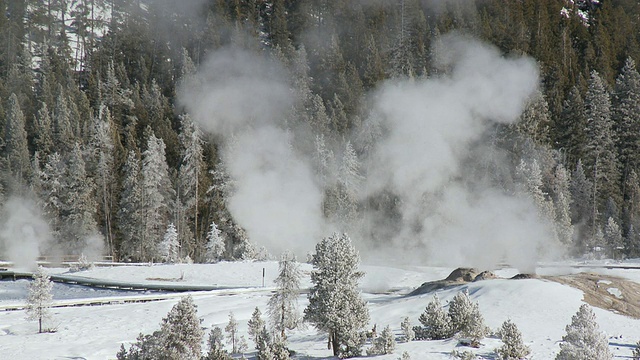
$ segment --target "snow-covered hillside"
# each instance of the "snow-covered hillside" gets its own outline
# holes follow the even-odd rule
[[[0,346],[3,358],[20,359],[61,359],[66,358],[113,359],[120,345],[133,343],[140,332],[148,334],[158,329],[160,321],[179,299],[180,294],[172,294],[169,299],[153,302],[58,308],[53,309],[56,333],[37,334],[37,323],[26,321],[24,310],[0,312]],[[582,303],[583,292],[555,282],[539,279],[510,280],[498,279],[476,282],[437,292],[444,304],[463,288],[467,288],[473,301],[477,301],[488,325],[495,331],[504,320],[511,319],[521,331],[525,342],[532,349],[532,359],[552,359],[559,350],[559,343],[572,316]],[[246,335],[248,319],[257,305],[264,313],[278,266],[276,262],[240,262],[209,265],[166,265],[99,268],[74,274],[96,278],[142,282],[177,281],[188,284],[246,285],[245,291],[217,291],[192,293],[200,317],[207,333],[214,325],[224,328],[231,310],[239,322],[241,331]],[[389,325],[400,339],[400,323],[405,316],[409,317],[414,325],[433,295],[405,296],[408,292],[426,281],[442,279],[452,270],[448,268],[363,266],[366,275],[362,283],[363,296],[368,302],[371,315],[371,327],[376,323],[379,330]],[[635,319],[594,308],[600,327],[608,335],[610,347],[616,358],[628,357],[640,336],[640,320]],[[451,351],[457,347],[456,339],[439,341],[416,341],[409,343],[398,343],[394,354],[376,357],[380,359],[396,359],[406,350],[413,359],[449,359]],[[290,348],[296,351],[299,359],[331,359],[331,351],[326,349],[326,336],[308,328],[292,332],[289,338]],[[14,301],[20,283],[2,282],[0,286],[0,306]],[[481,349],[471,349],[480,357],[493,358],[493,350],[501,345],[501,341],[491,337],[483,340]],[[601,273],[622,275],[632,279],[639,279],[640,270],[611,270],[601,269]],[[58,286],[54,298],[73,298],[73,292]],[[311,286],[308,277],[311,266],[304,264],[302,270],[304,274],[303,287]],[[513,269],[503,269],[496,272],[499,277],[509,277],[518,272]],[[299,299],[300,307],[306,306],[306,295],[301,294]],[[13,288],[13,297],[6,294],[9,283]],[[266,287],[261,287],[264,268]],[[54,269],[56,273],[66,269]],[[87,294],[76,294],[78,298]]]

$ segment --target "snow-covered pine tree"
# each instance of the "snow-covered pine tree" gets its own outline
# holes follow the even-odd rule
[[[291,330],[295,328],[299,325],[301,318],[298,308],[297,299],[299,295],[301,273],[294,254],[286,250],[281,256],[279,264],[279,275],[274,281],[277,287],[276,290],[268,301],[268,308],[267,312],[271,329],[275,333],[279,333],[284,342],[286,339],[285,330]]]
[[[141,167],[140,160],[136,152],[132,150],[129,153],[123,168],[122,192],[120,194],[119,206],[117,215],[118,223],[118,229],[121,235],[120,255],[121,259],[131,259],[142,260],[142,255],[143,251],[142,246],[144,220],[141,203],[143,194],[141,180]]]
[[[159,245],[160,249],[159,250],[164,262],[173,263],[177,262],[179,258],[179,249],[178,234],[176,229],[173,223],[170,223],[166,231],[162,241]]]
[[[328,332],[329,340],[335,356],[346,357],[358,356],[361,352],[363,341],[362,331],[369,321],[369,315],[366,303],[360,296],[358,289],[358,282],[365,274],[358,270],[359,262],[359,255],[351,243],[350,239],[347,234],[339,235],[335,233],[317,244],[311,263],[315,267],[311,274],[311,281],[314,285],[308,294],[309,304],[304,312],[305,320],[311,322],[318,330]]]
[[[34,280],[29,285],[29,291],[27,299],[27,305],[26,312],[28,320],[38,320],[39,328],[39,333],[43,333],[43,322],[51,318],[50,308],[52,301],[52,288],[53,284],[50,279],[44,268],[40,266],[34,276]]]
[[[569,248],[573,246],[573,241],[574,229],[571,220],[571,203],[572,201],[569,189],[570,185],[570,176],[566,169],[562,164],[558,164],[554,173],[553,184],[553,196],[555,208],[555,220],[556,230],[559,240],[565,248]]]
[[[414,329],[418,338],[437,340],[449,338],[454,334],[456,329],[454,328],[451,315],[445,311],[436,293],[431,301],[427,306],[424,312],[420,315],[419,320],[423,327],[416,327]],[[456,314],[460,312],[456,309],[462,305],[457,302],[454,306]],[[449,310],[451,313],[451,304]]]
[[[506,320],[501,326],[499,333],[504,345],[496,350],[500,360],[518,360],[523,359],[530,354],[530,350],[523,342],[521,333],[517,327],[511,320]]]
[[[190,295],[182,298],[170,311],[162,321],[161,329],[160,344],[163,350],[163,359],[172,360],[199,360],[201,356],[201,344],[204,333],[200,326],[200,322],[197,316],[197,309]]]
[[[180,142],[182,147],[181,154],[182,159],[179,170],[178,183],[178,187],[180,202],[177,207],[179,213],[178,220],[179,240],[185,254],[192,254],[193,248],[199,246],[193,242],[190,229],[187,224],[193,223],[193,234],[199,235],[199,225],[198,220],[200,196],[200,179],[204,163],[203,160],[203,146],[202,133],[197,125],[193,122],[187,113],[179,117],[181,122]]]
[[[579,360],[583,359],[596,360],[608,360],[612,359],[612,355],[609,349],[608,340],[605,334],[600,332],[592,309],[588,304],[583,304],[572,318],[571,324],[566,326],[566,335],[562,337],[563,342],[560,345],[561,351],[556,355],[556,360]]]
[[[632,359],[635,360],[640,360],[640,341],[638,341],[635,346],[632,353]]]
[[[254,311],[251,318],[248,322],[248,333],[252,341],[253,341],[257,349],[259,337],[262,331],[265,326],[265,321],[261,318],[262,314],[259,308],[255,307]]]
[[[380,355],[391,354],[395,349],[396,344],[395,337],[389,326],[387,325],[380,335],[374,339],[372,347],[367,350],[367,355]]]
[[[12,93],[9,99],[9,107],[6,118],[4,151],[5,149],[7,164],[16,181],[22,182],[27,180],[29,175],[30,167],[29,153],[27,140],[26,123],[25,117],[20,107],[20,103],[16,94]]]
[[[275,358],[272,349],[271,343],[271,339],[265,325],[260,329],[259,329],[257,334],[254,339],[256,345],[257,355],[258,360],[271,360]]]
[[[231,345],[232,349],[231,353],[235,355],[238,351],[239,337],[238,328],[238,324],[232,311],[229,314],[229,320],[225,328],[225,332],[227,333],[227,343]]]
[[[205,360],[229,360],[232,358],[224,348],[223,344],[224,336],[221,328],[216,326],[211,331],[209,335],[208,342],[209,350],[206,356],[205,355]]]
[[[452,328],[454,333],[460,333],[463,337],[467,337],[473,340],[478,340],[486,336],[488,329],[484,323],[484,320],[479,310],[478,304],[471,301],[468,294],[468,290],[466,289],[457,293],[449,304],[449,315],[451,319]]]
[[[405,317],[401,323],[401,327],[404,339],[404,341],[409,342],[413,341],[415,337],[415,333],[411,326],[410,320],[409,317]]]
[[[206,246],[206,250],[205,261],[208,263],[215,263],[221,260],[225,250],[225,244],[220,232],[216,224],[212,221],[210,225],[210,228],[206,238],[207,243]]]
[[[624,246],[621,229],[615,220],[611,217],[609,217],[604,229],[604,235],[605,243],[607,247],[609,255],[610,256],[615,259],[620,259],[624,250]]]

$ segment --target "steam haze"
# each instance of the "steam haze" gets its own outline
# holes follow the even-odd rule
[[[369,121],[381,119],[384,133],[371,152],[362,156],[364,179],[360,193],[361,202],[383,191],[398,196],[401,219],[399,231],[389,232],[386,219],[377,219],[364,206],[361,227],[351,234],[364,255],[404,258],[445,265],[489,267],[505,260],[523,269],[531,269],[538,257],[554,253],[556,244],[549,243],[551,225],[541,219],[532,201],[476,179],[466,165],[485,139],[485,134],[497,123],[514,123],[538,85],[538,70],[534,60],[527,58],[504,59],[494,47],[459,35],[442,36],[438,43],[436,64],[446,75],[417,80],[388,80],[372,94],[373,108]],[[228,203],[233,216],[247,231],[252,240],[274,252],[290,249],[298,252],[307,251],[331,228],[321,212],[324,190],[312,172],[313,154],[304,153],[291,144],[302,141],[313,143],[316,134],[297,133],[286,121],[295,100],[290,88],[290,74],[272,59],[236,49],[224,49],[215,53],[201,68],[194,82],[181,89],[181,100],[204,129],[226,139],[222,157],[230,174],[234,178],[235,191]],[[382,248],[373,249],[369,238],[371,234],[387,234]]]

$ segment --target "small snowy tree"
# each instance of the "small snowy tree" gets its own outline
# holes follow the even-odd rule
[[[436,293],[431,301],[427,306],[424,312],[420,315],[419,320],[423,327],[421,328],[415,328],[418,338],[425,338],[435,340],[445,339],[451,337],[454,333],[451,317],[444,309]]]
[[[411,360],[411,358],[408,352],[406,351],[405,350],[402,354],[402,356],[397,360]]]
[[[395,349],[396,343],[394,335],[389,326],[386,326],[382,333],[377,338],[373,339],[373,345],[367,352],[368,355],[378,355],[391,354]]]
[[[248,322],[248,331],[249,335],[254,342],[257,348],[259,342],[259,338],[265,325],[265,321],[261,317],[262,314],[258,307],[256,307],[253,313],[251,318]]]
[[[225,244],[222,238],[219,230],[213,221],[210,226],[210,230],[207,234],[207,238],[205,261],[208,263],[215,263],[221,260],[224,253],[225,248]]]
[[[173,359],[177,360],[200,359],[201,353],[201,344],[204,333],[200,326],[200,322],[197,316],[197,309],[190,295],[182,298],[170,311],[162,321],[161,330],[161,337],[160,344],[164,350],[163,355],[163,359]]]
[[[360,334],[369,321],[369,315],[366,303],[361,297],[358,288],[358,282],[365,274],[358,270],[359,262],[359,255],[351,243],[350,239],[346,234],[340,235],[334,233],[331,237],[325,238],[316,245],[316,252],[311,259],[314,269],[311,274],[311,281],[314,285],[308,294],[309,304],[305,311],[305,319],[313,324],[317,329],[328,333],[334,356],[345,357],[359,356],[365,338]]]
[[[566,328],[566,335],[562,337],[563,343],[560,344],[561,351],[556,355],[556,360],[579,360],[583,359],[596,360],[608,360],[612,359],[612,355],[609,349],[606,335],[600,332],[592,309],[588,304],[583,304],[572,318],[572,322]]]
[[[632,359],[635,360],[640,360],[640,342],[639,340],[636,344],[635,348],[633,350],[632,355]]]
[[[225,332],[227,333],[227,343],[231,345],[232,349],[231,353],[233,354],[237,353],[239,340],[238,328],[238,324],[234,316],[233,312],[229,312],[229,321],[225,328]]]
[[[486,336],[488,329],[481,314],[477,303],[473,303],[470,299],[467,290],[465,289],[454,296],[449,305],[449,315],[451,319],[452,328],[454,333],[459,333],[464,337],[474,340],[478,340]]]
[[[43,321],[50,319],[51,315],[49,310],[52,302],[52,283],[49,276],[45,271],[43,267],[38,267],[37,272],[33,275],[34,280],[29,284],[29,293],[27,299],[27,306],[26,311],[28,320],[38,320],[39,326],[39,333],[43,333]]]
[[[609,250],[609,255],[613,258],[620,258],[624,249],[623,240],[622,234],[619,226],[615,220],[611,217],[609,217],[606,225],[604,231],[604,237],[606,245]]]
[[[214,327],[211,331],[208,339],[209,351],[206,356],[204,360],[230,360],[231,357],[224,348],[223,343],[224,336],[220,327]]]
[[[269,300],[267,313],[268,313],[270,325],[273,332],[279,332],[282,340],[286,340],[285,330],[291,330],[295,328],[299,325],[301,318],[298,308],[297,299],[299,295],[301,274],[299,266],[293,253],[287,251],[282,254],[279,264],[279,275],[274,281],[278,287]]]
[[[502,325],[499,331],[500,337],[504,344],[502,347],[498,348],[496,352],[498,353],[499,359],[506,360],[517,360],[525,358],[526,356],[530,354],[530,349],[524,345],[521,334],[516,325],[508,319]]]
[[[404,338],[405,341],[408,342],[413,341],[415,337],[415,333],[411,326],[410,320],[409,317],[405,317],[401,323],[401,327]]]
[[[168,227],[163,238],[163,241],[161,242],[159,252],[162,256],[165,262],[174,263],[179,259],[178,253],[179,245],[178,238],[178,234],[176,228],[172,222]]]

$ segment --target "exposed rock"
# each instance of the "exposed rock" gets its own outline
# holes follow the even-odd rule
[[[540,277],[535,274],[528,274],[520,273],[522,274],[518,274],[510,278],[511,279],[515,280],[524,279],[536,279]]]
[[[487,270],[482,272],[475,277],[473,281],[475,282],[478,281],[495,279],[498,277],[492,272]]]
[[[448,281],[461,282],[472,282],[478,274],[478,270],[474,268],[458,268],[451,272],[450,275],[444,280]]]

